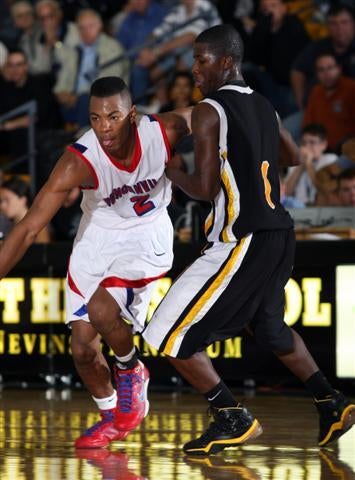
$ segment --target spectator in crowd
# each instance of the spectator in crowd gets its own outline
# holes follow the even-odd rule
[[[221,23],[221,19],[215,6],[208,0],[181,0],[165,18],[161,25],[154,29],[151,37],[157,40],[157,45],[153,48],[146,48],[141,51],[137,60],[138,65],[151,69],[151,78],[155,81],[162,77],[163,72],[168,72],[176,68],[180,70],[187,70],[191,69],[193,62],[192,44],[197,35],[207,28]],[[166,102],[166,91],[162,85],[157,94],[161,104]]]
[[[340,205],[344,206],[348,206],[355,207],[355,168],[351,168],[343,171],[338,177],[338,193]]]
[[[300,165],[294,167],[290,167],[289,172],[285,181],[285,192],[286,196],[292,196],[306,205],[313,205],[316,203],[318,191],[322,191],[323,184],[319,182],[316,176],[316,172],[322,168],[337,161],[337,156],[334,154],[328,154],[324,153],[327,148],[326,131],[322,125],[313,124],[303,128],[300,147]]]
[[[194,96],[194,83],[192,75],[186,71],[179,71],[175,73],[175,74],[169,85],[168,92],[168,103],[164,105],[160,108],[159,113],[167,112],[178,108],[182,108],[194,105],[193,94]]]
[[[36,15],[39,21],[41,29],[41,34],[33,46],[29,57],[30,69],[32,73],[49,73],[56,79],[57,74],[61,67],[66,61],[66,56],[68,51],[79,44],[79,34],[75,23],[65,21],[62,11],[59,4],[56,0],[39,0],[35,6]]]
[[[12,4],[10,11],[11,13],[12,20],[18,32],[17,46],[23,50],[28,58],[31,58],[32,52],[34,52],[35,46],[39,41],[41,33],[40,26],[36,21],[34,8],[30,1],[26,0],[19,0]]]
[[[118,11],[125,7],[127,1],[125,0],[60,0],[61,7],[63,11],[64,15],[67,20],[74,21],[79,11],[86,8],[91,8],[98,12],[105,22],[110,20]]]
[[[333,151],[338,151],[341,144],[348,136],[355,135],[355,79],[353,79],[342,76],[341,68],[335,56],[331,54],[321,54],[315,61],[316,76],[319,84],[314,86],[311,90],[305,109],[303,125],[318,123],[323,125],[327,132],[327,136],[328,148]]]
[[[154,0],[129,0],[127,5],[128,13],[118,30],[114,33],[116,37],[126,50],[130,50],[143,45],[146,40],[155,28],[160,25],[166,15],[168,10]],[[150,83],[149,71],[144,67],[133,63],[131,73],[130,89],[132,93],[132,97],[141,104],[144,103],[146,92],[149,87]],[[130,57],[134,63],[137,58],[137,52]]]
[[[0,188],[0,207],[1,213],[11,221],[13,222],[13,225],[17,224],[26,214],[31,203],[31,200],[29,184],[19,177],[15,176],[3,182]],[[48,226],[45,226],[39,233],[36,238],[35,243],[50,243],[50,231]]]
[[[13,224],[13,223],[8,217],[3,214],[0,206],[0,243],[5,238],[11,229]],[[4,175],[2,170],[0,170],[0,188],[4,180]]]
[[[289,79],[292,64],[297,56],[310,41],[302,23],[297,16],[288,14],[286,5],[283,0],[260,0],[260,11],[254,28],[246,43],[246,49],[248,58],[251,63],[246,65],[243,71],[248,83],[269,99],[282,118],[297,110]]]
[[[5,45],[0,40],[0,70],[2,69],[6,62],[6,58],[7,58],[8,51]]]
[[[42,129],[56,128],[60,125],[60,120],[59,109],[47,78],[42,76],[33,76],[29,74],[29,65],[26,56],[23,51],[19,50],[10,51],[5,66],[5,78],[0,78],[0,115],[6,113],[19,106],[31,100],[35,100],[37,104],[37,128]],[[26,130],[30,120],[28,115],[21,115],[21,116],[10,119],[0,124],[0,144],[2,153],[6,152],[12,157],[17,157],[25,154],[27,147],[27,134]],[[19,170],[23,172],[26,170]]]
[[[288,209],[299,208],[303,208],[305,207],[304,203],[295,197],[290,195],[286,195],[286,186],[285,177],[284,175],[280,175],[280,201],[284,208]]]
[[[62,107],[63,115],[66,122],[77,124],[80,128],[88,125],[88,118],[87,114],[90,84],[96,79],[105,76],[120,76],[127,83],[129,79],[129,63],[126,59],[118,62],[111,62],[122,56],[124,51],[121,45],[114,39],[103,32],[103,24],[100,16],[95,10],[85,9],[79,12],[77,19],[77,25],[80,35],[80,43],[78,47],[68,52],[65,63],[58,76],[54,91]]]
[[[302,112],[306,97],[310,87],[314,83],[315,63],[316,58],[322,53],[332,53],[337,59],[343,70],[345,76],[355,77],[355,29],[354,12],[349,6],[342,4],[336,4],[329,9],[327,19],[328,19],[329,37],[320,40],[310,44],[302,51],[294,63],[291,72],[291,82],[297,104]]]
[[[62,206],[52,220],[51,223],[53,230],[53,234],[55,241],[64,241],[71,242],[74,240],[80,221],[82,213],[80,206],[82,195],[78,186],[70,191]]]

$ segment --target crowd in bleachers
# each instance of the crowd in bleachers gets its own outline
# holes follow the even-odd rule
[[[355,206],[355,0],[328,1],[324,0],[219,0],[77,0],[0,0],[0,165],[3,180],[0,190],[0,230],[4,236],[25,210],[15,214],[10,202],[28,207],[30,201],[23,183],[29,182],[27,132],[31,119],[27,112],[2,121],[1,116],[31,100],[36,100],[36,189],[42,185],[64,148],[88,126],[88,93],[92,81],[101,76],[118,75],[128,83],[138,110],[149,113],[163,112],[196,103],[201,97],[194,85],[191,73],[193,58],[191,45],[198,34],[209,26],[231,22],[240,33],[245,43],[243,75],[249,85],[267,97],[300,147],[300,165],[280,172],[282,201],[286,208],[301,208],[307,206]],[[74,237],[80,216],[80,190],[74,192],[52,222],[51,229],[38,240],[70,240]],[[170,209],[179,237],[183,242],[190,238],[187,229],[193,204],[182,192],[176,191]],[[188,138],[178,146],[176,154],[183,168],[191,172],[193,168],[192,142]],[[23,163],[13,161],[24,157]]]

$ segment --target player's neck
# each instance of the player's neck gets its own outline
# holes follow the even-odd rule
[[[136,127],[133,123],[128,134],[126,142],[119,148],[117,150],[110,152],[111,158],[125,167],[129,167],[132,162],[133,154],[135,150]]]

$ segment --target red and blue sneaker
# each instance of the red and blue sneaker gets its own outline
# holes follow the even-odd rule
[[[114,373],[118,398],[115,417],[115,426],[118,431],[131,431],[137,427],[148,413],[149,409],[149,402],[147,396],[147,392],[149,380],[149,371],[139,359],[137,365],[133,368],[129,370],[125,370],[119,369],[116,365],[114,368]]]
[[[114,422],[116,409],[112,409],[108,410],[104,410],[100,411],[101,420],[97,422],[75,441],[75,448],[98,448],[105,447],[115,440],[123,440],[128,435],[129,431],[121,431],[116,428]]]

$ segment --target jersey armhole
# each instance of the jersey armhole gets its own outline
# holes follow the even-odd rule
[[[168,158],[166,163],[168,163],[171,159],[172,155],[172,151],[166,132],[165,128],[163,124],[157,115],[153,114],[154,115],[151,115],[159,124],[166,149]]]
[[[94,179],[94,186],[82,186],[81,184],[80,189],[83,190],[97,190],[99,186],[99,180],[95,169],[91,162],[80,152],[72,146],[68,146],[66,149],[77,156],[78,157],[85,162],[90,169],[93,175]]]

